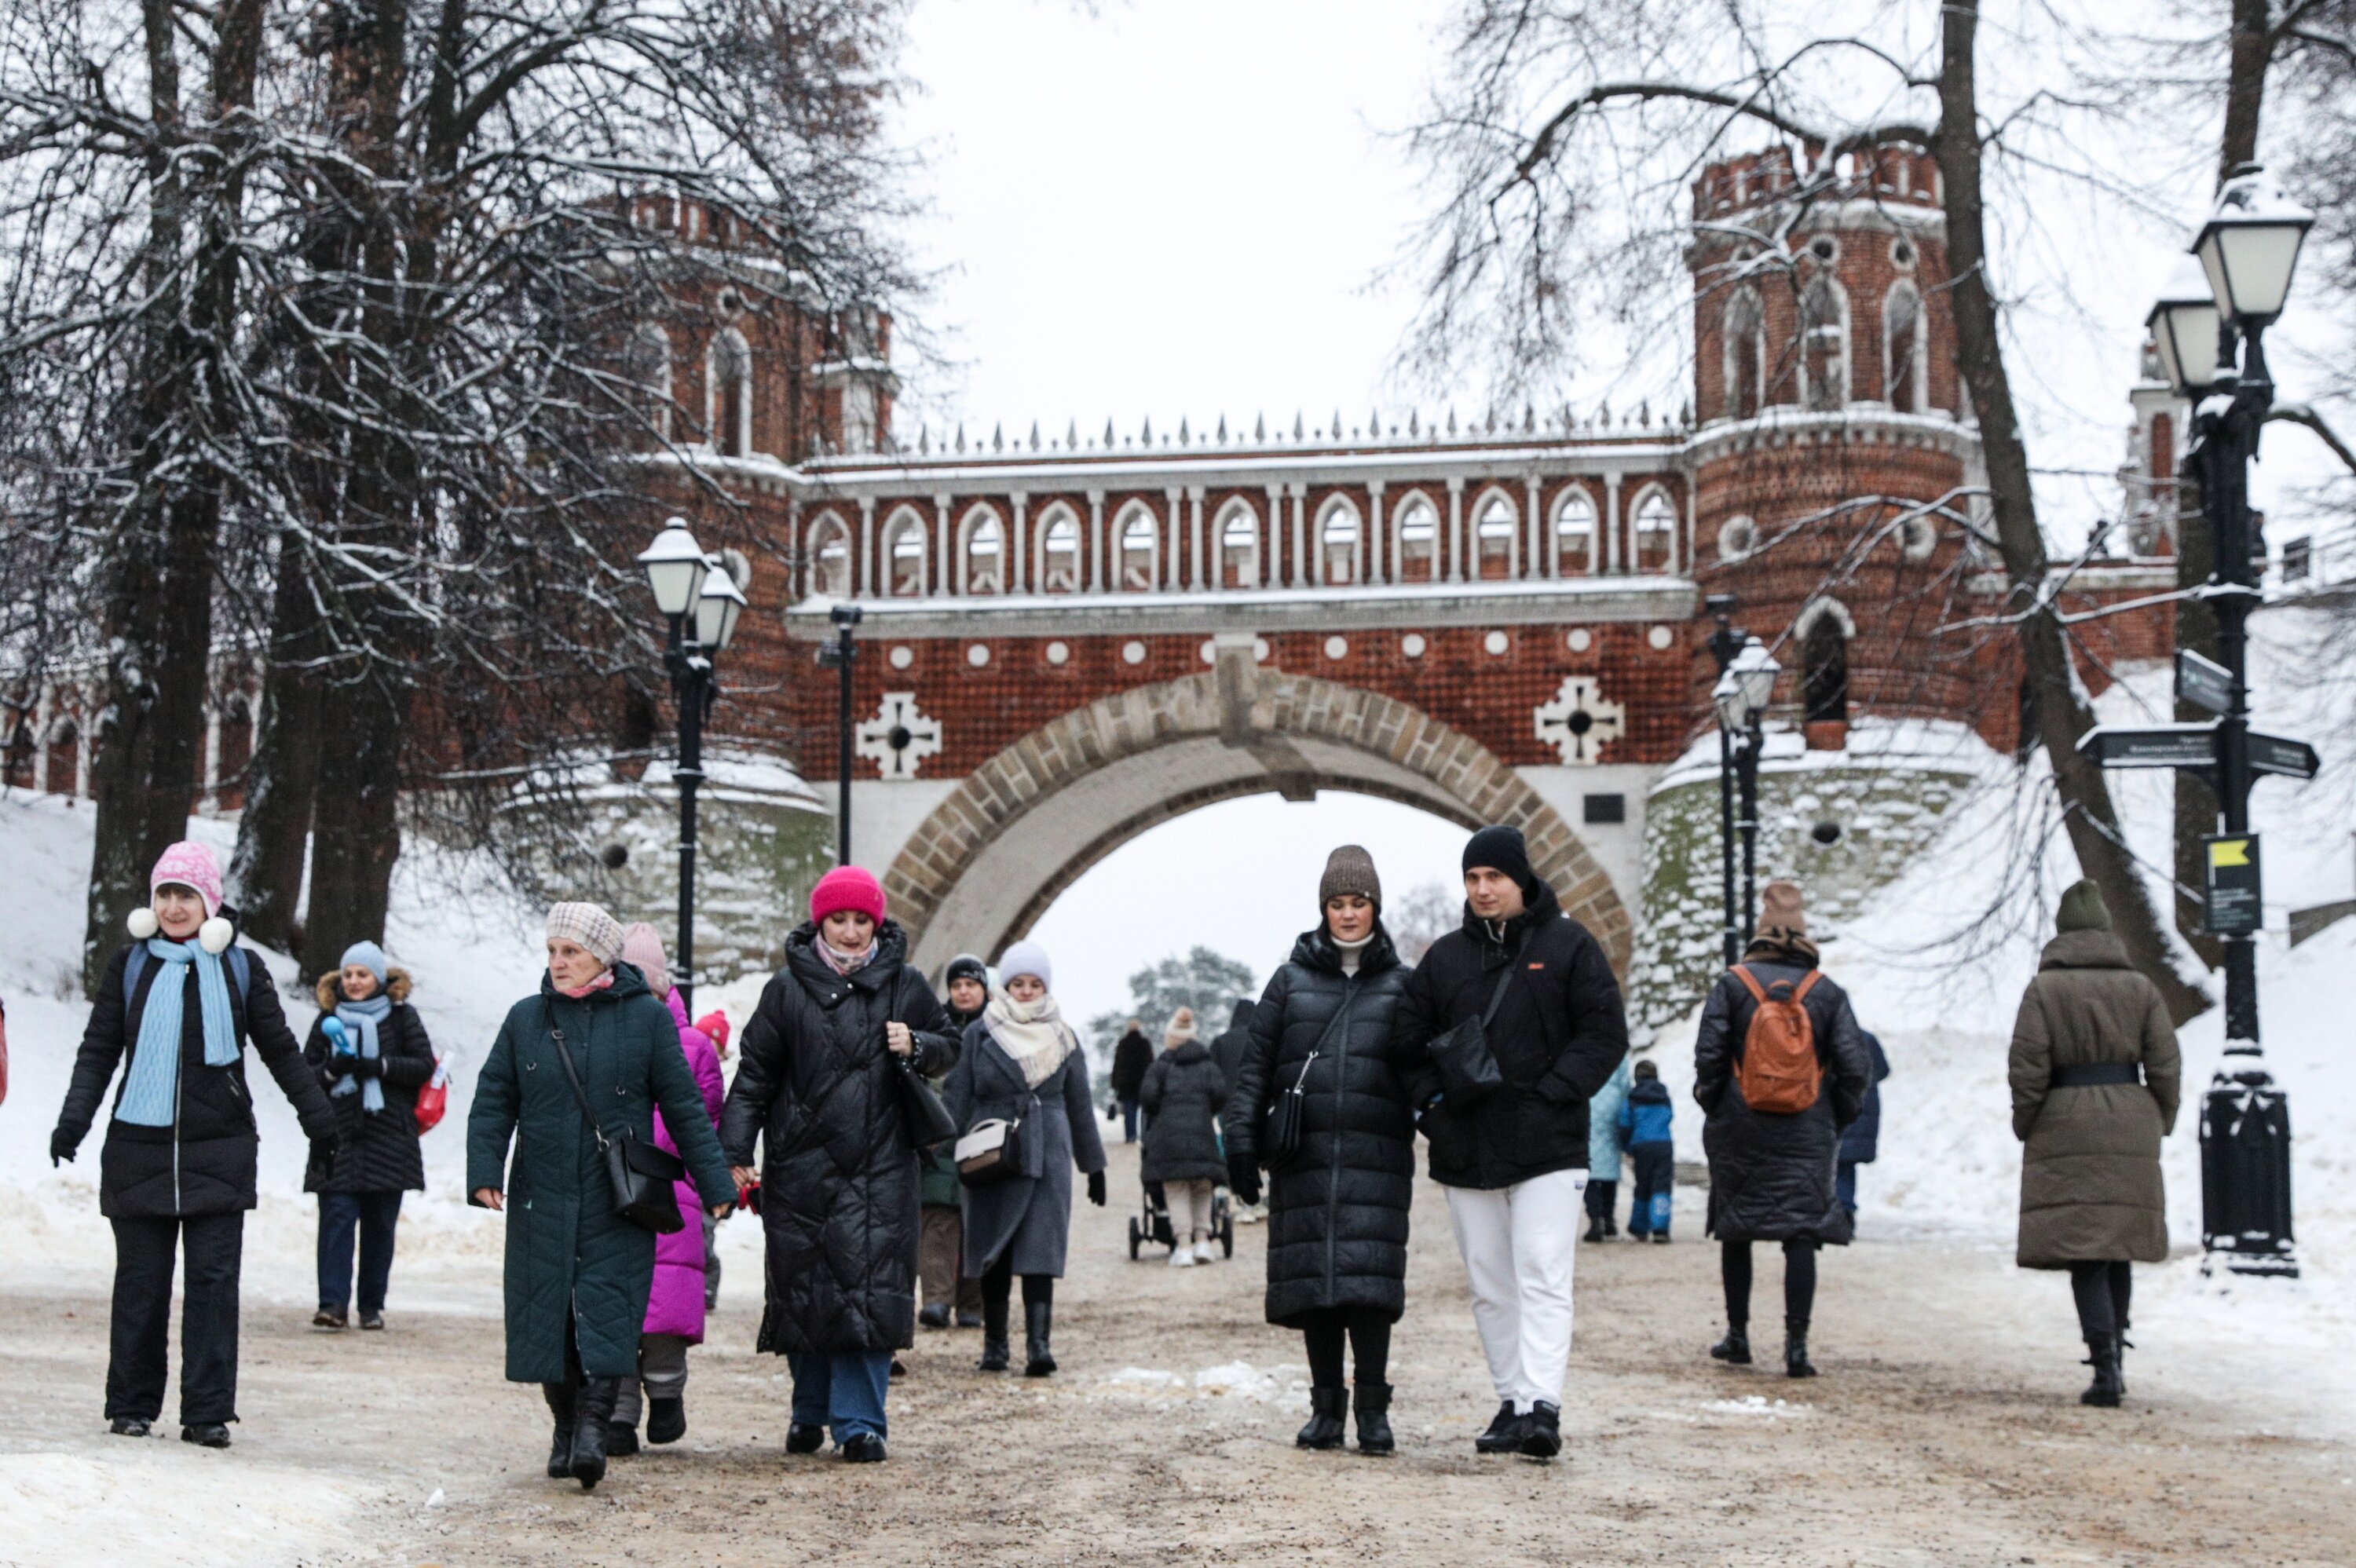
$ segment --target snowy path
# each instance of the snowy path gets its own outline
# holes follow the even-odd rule
[[[757,1314],[743,1237],[711,1345],[696,1352],[685,1443],[623,1464],[594,1496],[539,1475],[545,1429],[537,1396],[498,1381],[496,1262],[457,1253],[396,1275],[391,1332],[328,1338],[308,1330],[283,1263],[250,1271],[239,1445],[226,1456],[100,1433],[105,1309],[85,1286],[0,1285],[12,1353],[0,1389],[0,1564],[84,1564],[156,1546],[183,1564],[402,1563],[1190,1562],[2083,1563],[2356,1561],[2356,1381],[2308,1348],[2257,1331],[2215,1345],[2216,1317],[2162,1308],[2138,1326],[2129,1410],[2083,1411],[2065,1283],[2015,1271],[2003,1246],[1887,1239],[1826,1255],[1815,1344],[1826,1375],[1812,1383],[1715,1367],[1700,1353],[1717,1327],[1715,1248],[1686,1240],[1672,1247],[1583,1248],[1564,1463],[1474,1460],[1468,1442],[1492,1409],[1439,1193],[1419,1190],[1410,1309],[1395,1353],[1401,1455],[1388,1462],[1293,1451],[1290,1436],[1305,1412],[1298,1340],[1258,1321],[1261,1231],[1246,1227],[1234,1264],[1182,1273],[1124,1259],[1122,1209],[1081,1209],[1057,1338],[1065,1373],[1045,1385],[967,1372],[978,1335],[926,1336],[894,1398],[893,1462],[870,1471],[783,1456],[783,1364],[747,1353]],[[1779,1265],[1762,1255],[1762,1327],[1773,1324]],[[1133,1163],[1120,1152],[1112,1190],[1134,1193]]]

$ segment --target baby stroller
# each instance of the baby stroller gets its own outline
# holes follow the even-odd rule
[[[1141,1212],[1129,1219],[1129,1254],[1133,1262],[1140,1258],[1141,1247],[1149,1241],[1175,1252],[1177,1243],[1167,1207],[1164,1190],[1161,1182],[1143,1181],[1143,1205]],[[1221,1246],[1223,1257],[1232,1258],[1234,1248],[1234,1229],[1229,1194],[1225,1185],[1214,1189],[1211,1213],[1211,1232]]]

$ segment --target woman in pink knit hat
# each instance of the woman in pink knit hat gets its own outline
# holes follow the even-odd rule
[[[762,1215],[766,1243],[766,1305],[757,1348],[789,1357],[794,1390],[787,1453],[814,1453],[830,1431],[846,1462],[884,1459],[884,1405],[893,1351],[914,1345],[920,1226],[919,1157],[905,1108],[910,1072],[938,1078],[958,1060],[948,1013],[907,959],[907,937],[887,916],[885,896],[872,873],[841,866],[820,879],[810,898],[809,920],[787,937],[785,965],[767,985],[743,1037],[740,1065],[723,1115],[722,1140],[740,1188],[753,1185],[755,1140],[761,1143]]]
[[[256,1206],[257,1131],[242,1063],[250,1041],[316,1146],[333,1145],[337,1126],[325,1089],[304,1061],[265,966],[251,951],[236,945],[234,923],[222,911],[222,877],[210,849],[190,841],[168,848],[151,871],[151,901],[129,916],[130,944],[113,956],[98,988],[50,1150],[53,1161],[72,1161],[120,1065],[122,1072],[102,1157],[99,1205],[115,1231],[117,1254],[105,1406],[112,1433],[145,1437],[160,1415],[166,1390],[167,1331],[177,1252],[185,1266],[180,1415],[182,1441],[226,1448],[236,1415],[237,1330],[243,1213]]]

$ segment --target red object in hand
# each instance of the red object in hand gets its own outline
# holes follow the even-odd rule
[[[419,1134],[429,1132],[442,1121],[446,1112],[448,1093],[448,1075],[446,1059],[437,1059],[435,1070],[428,1083],[418,1091],[414,1105],[414,1116]]]

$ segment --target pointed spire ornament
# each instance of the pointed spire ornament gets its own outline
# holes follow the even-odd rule
[[[1108,451],[1113,449],[1119,444],[1112,419],[1108,415],[1102,443],[1105,449]]]
[[[1366,429],[1369,437],[1379,438],[1381,432],[1378,410],[1371,411]]]
[[[1182,421],[1178,432],[1178,442],[1181,446],[1188,446],[1191,443],[1190,429],[1187,418],[1182,414]]]
[[[1534,406],[1526,400],[1523,426],[1525,433],[1534,433],[1536,430],[1536,421]]]
[[[1076,417],[1069,423],[1065,440],[1065,450],[1069,451],[1077,451],[1079,443],[1076,430]]]
[[[1141,438],[1141,444],[1149,448],[1152,445],[1153,440],[1150,414],[1143,421]]]
[[[957,452],[962,453],[966,449],[966,440],[962,422],[959,421],[957,428],[955,447]]]
[[[928,426],[920,427],[918,446],[917,450],[920,454],[927,454],[929,451],[929,431]]]
[[[1419,420],[1419,411],[1411,408],[1408,429],[1410,438],[1420,435]]]
[[[1267,438],[1264,411],[1257,415],[1253,439],[1255,443],[1265,443]]]
[[[1650,429],[1649,400],[1640,400],[1640,407],[1638,420],[1640,427]]]
[[[1002,423],[994,424],[991,444],[993,452],[1002,452],[1004,448]]]
[[[1226,444],[1228,439],[1228,433],[1223,411],[1219,417],[1215,438],[1217,443],[1222,445]]]
[[[1041,438],[1039,426],[1035,418],[1031,427],[1029,440],[1029,446],[1032,451],[1039,451],[1041,444]]]
[[[1305,423],[1301,412],[1297,409],[1295,424],[1292,432],[1292,439],[1296,442],[1300,442],[1305,439]]]
[[[1446,430],[1447,433],[1451,436],[1455,435],[1457,432],[1457,421],[1456,412],[1451,402],[1449,408],[1448,412]]]

